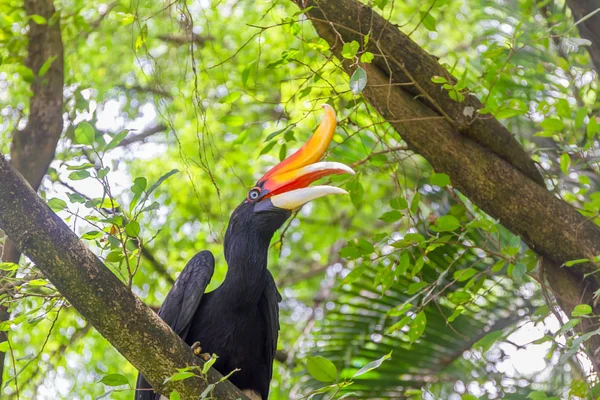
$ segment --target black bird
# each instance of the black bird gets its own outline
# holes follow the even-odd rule
[[[229,269],[222,285],[210,293],[204,293],[214,271],[214,257],[210,251],[203,251],[194,256],[182,271],[157,314],[188,344],[193,347],[199,343],[203,352],[218,354],[218,358],[214,366],[221,374],[227,374],[235,369],[240,369],[230,376],[229,380],[253,399],[267,400],[272,372],[272,366],[276,350],[279,326],[279,303],[281,299],[274,280],[267,268],[268,248],[273,235],[291,215],[292,211],[317,198],[331,194],[346,194],[343,189],[330,186],[307,186],[316,180],[326,175],[347,173],[354,174],[351,168],[336,162],[318,162],[324,154],[332,138],[336,126],[335,113],[330,106],[325,105],[325,115],[318,129],[308,142],[295,153],[274,167],[257,182],[256,186],[249,191],[247,197],[236,209],[231,216],[224,240],[224,254]],[[150,390],[151,386],[140,373],[137,384],[136,400],[159,399],[159,395]]]

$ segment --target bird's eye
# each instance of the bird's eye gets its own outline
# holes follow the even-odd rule
[[[248,196],[247,197],[249,201],[253,201],[257,200],[260,196],[261,191],[260,188],[256,187],[255,187],[248,192]]]

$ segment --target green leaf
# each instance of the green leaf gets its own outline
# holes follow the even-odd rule
[[[9,349],[9,343],[6,341],[0,343],[0,352],[7,352]]]
[[[450,184],[450,179],[448,175],[444,173],[435,173],[435,174],[431,176],[430,181],[431,184],[436,186],[443,187],[444,187]]]
[[[99,382],[104,384],[107,386],[114,386],[129,385],[129,383],[128,379],[124,375],[114,373],[116,374],[109,374],[104,376]]]
[[[543,121],[540,124],[544,130],[545,131],[549,132],[558,133],[562,131],[565,127],[564,123],[560,120],[556,118],[548,118]]]
[[[179,172],[179,170],[177,169],[172,169],[172,170],[162,176],[158,179],[156,183],[153,184],[147,192],[144,201],[149,197],[151,193],[157,189],[162,183],[170,177]]]
[[[388,328],[385,333],[390,334],[401,329],[408,324],[411,320],[411,316],[406,316]]]
[[[187,379],[198,376],[192,372],[187,371],[183,371],[181,372],[176,373],[165,380],[164,383],[170,382],[179,381]]]
[[[473,345],[473,348],[482,348],[483,351],[487,351],[497,340],[504,336],[503,332],[499,330],[500,331],[494,331],[489,333],[482,338]]]
[[[425,330],[427,323],[427,319],[424,311],[420,311],[416,316],[409,325],[409,329],[408,336],[410,343],[413,343],[420,338],[423,334]]]
[[[449,300],[458,305],[463,304],[470,301],[472,297],[470,293],[462,289],[460,289],[453,292],[448,296]]]
[[[29,16],[29,18],[39,25],[43,25],[47,24],[47,19],[44,17],[40,15],[37,14],[33,14]]]
[[[362,67],[358,67],[354,72],[351,77],[349,83],[351,91],[355,94],[360,94],[367,85],[367,76],[366,72]]]
[[[136,237],[139,235],[140,231],[140,226],[138,222],[136,221],[130,221],[126,226],[125,228],[126,232],[129,237]]]
[[[90,177],[90,173],[86,170],[82,170],[80,171],[76,171],[72,172],[69,176],[69,179],[74,181],[86,179],[86,178]]]
[[[421,196],[420,192],[417,191],[413,197],[412,202],[411,200],[410,210],[412,214],[417,214],[417,213],[419,210],[419,205],[421,197]]]
[[[50,56],[44,63],[40,68],[38,74],[41,77],[43,77],[48,71],[52,64],[57,58],[57,56]]]
[[[47,280],[43,279],[34,279],[29,281],[26,283],[30,286],[44,286],[48,284],[49,283]]]
[[[581,322],[581,318],[573,318],[568,321],[561,327],[557,333],[558,334],[562,334],[569,331],[579,324]]]
[[[397,210],[393,210],[385,213],[378,218],[381,220],[390,223],[395,222],[399,220],[403,217],[403,213]]]
[[[569,172],[569,168],[571,164],[571,159],[568,153],[563,153],[560,158],[560,167],[562,172],[567,176]]]
[[[362,264],[358,266],[357,266],[343,279],[342,284],[350,284],[352,283],[361,276],[362,276],[368,266],[368,264]]]
[[[94,167],[94,164],[88,163],[83,163],[85,164],[77,165],[71,165],[67,166],[67,170],[83,170],[88,169]]]
[[[435,226],[437,231],[444,232],[449,231],[453,231],[460,227],[460,224],[457,218],[451,215],[445,215],[438,218],[435,222]]]
[[[344,44],[342,49],[342,53],[341,53],[344,58],[351,59],[355,57],[357,53],[360,46],[358,42],[357,41],[354,41],[345,43]]]
[[[589,262],[590,260],[586,258],[582,258],[584,259],[571,260],[564,263],[564,264],[566,267],[570,267],[579,264]]]
[[[222,117],[219,121],[229,126],[234,127],[238,127],[244,125],[245,121],[243,117],[235,115],[227,115]]]
[[[421,16],[423,26],[430,31],[436,31],[436,22],[435,18],[428,12],[422,11],[420,13],[420,18]]]
[[[374,361],[370,362],[357,371],[353,376],[353,378],[364,374],[379,367],[383,362],[391,357],[393,351],[390,351],[390,352],[378,359]]]
[[[237,91],[233,91],[228,94],[220,99],[219,98],[219,103],[224,104],[231,104],[233,103],[241,97],[241,93]]]
[[[295,127],[295,124],[291,124],[293,125],[289,125],[284,128],[273,132],[269,134],[265,140],[265,142],[267,142],[271,140],[277,136],[290,130]]]
[[[523,263],[519,262],[514,267],[510,273],[511,276],[516,280],[520,282],[526,273],[527,272],[527,268],[526,267]]]
[[[13,271],[18,269],[19,267],[19,265],[15,263],[9,262],[0,262],[0,270],[5,271]]]
[[[574,317],[582,316],[591,314],[593,310],[591,306],[587,304],[578,304],[574,309],[571,314]]]
[[[47,203],[51,210],[55,212],[58,212],[63,210],[67,207],[67,203],[64,200],[56,198],[51,198]]]
[[[374,57],[373,53],[367,51],[360,55],[360,62],[367,63],[371,63],[374,58]]]
[[[408,208],[408,204],[406,200],[402,197],[398,197],[391,200],[390,201],[390,206],[394,209],[404,209]]]
[[[465,281],[476,275],[478,271],[473,268],[467,268],[469,269],[455,271],[453,275],[453,278],[458,281],[461,282]]]
[[[176,391],[173,391],[170,393],[169,400],[181,400],[181,398],[180,394]]]
[[[74,132],[74,139],[76,144],[87,145],[91,145],[94,143],[95,135],[95,130],[92,125],[87,122],[80,122]]]
[[[104,234],[104,233],[99,231],[93,230],[95,231],[90,231],[84,234],[81,238],[85,240],[93,240],[103,236]]]
[[[214,354],[213,354],[209,360],[204,363],[202,370],[202,374],[205,375],[209,372],[208,371],[213,364],[214,366],[214,364],[218,358],[218,356]]]
[[[415,282],[409,285],[406,291],[406,294],[411,295],[412,295],[418,292],[422,289],[428,286],[428,283],[423,281],[419,281],[421,282]]]
[[[335,366],[332,362],[321,356],[308,356],[306,364],[308,371],[312,377],[321,382],[327,383],[331,382],[336,381],[337,377],[337,370]]]
[[[406,252],[403,252],[401,256],[397,266],[396,267],[395,272],[397,276],[402,276],[406,275],[406,271],[407,272],[410,265],[410,256],[409,252],[405,251]]]
[[[105,152],[111,150],[115,148],[124,140],[127,135],[129,131],[127,130],[123,130],[123,131],[115,135],[112,139],[106,146],[103,151]]]

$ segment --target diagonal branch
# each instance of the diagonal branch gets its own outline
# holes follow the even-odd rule
[[[567,0],[566,2],[572,13],[576,23],[579,22],[577,26],[581,37],[591,41],[591,44],[588,50],[590,55],[597,75],[600,75],[600,3],[596,0]]]
[[[222,376],[213,369],[208,370],[207,379],[192,378],[165,384],[165,380],[176,373],[178,368],[203,364],[190,349],[158,316],[126,287],[79,239],[55,213],[41,200],[18,172],[0,154],[0,226],[23,254],[29,257],[53,284],[90,324],[108,340],[117,350],[137,368],[158,391],[166,395],[175,389],[184,398],[198,398],[209,383],[217,383]],[[230,400],[246,397],[227,380],[216,385],[212,393],[215,398]]]
[[[531,248],[544,257],[544,266],[553,292],[563,294],[556,299],[569,316],[575,304],[581,303],[582,294],[591,294],[600,288],[600,281],[596,275],[586,276],[597,271],[597,266],[590,262],[580,264],[568,269],[559,267],[569,260],[582,259],[592,260],[600,251],[600,228],[568,204],[557,198],[544,187],[542,178],[529,157],[512,136],[495,118],[479,118],[477,111],[481,105],[474,95],[466,94],[464,102],[460,103],[451,99],[446,91],[432,81],[433,76],[443,76],[449,81],[454,80],[433,57],[369,7],[355,0],[334,0],[310,1],[294,0],[302,9],[313,5],[307,12],[319,35],[328,41],[334,54],[341,60],[347,73],[352,74],[358,65],[341,57],[342,44],[354,40],[364,44],[364,37],[368,32],[371,38],[367,49],[376,55],[372,64],[359,64],[367,72],[368,84],[363,94],[383,118],[391,124],[412,150],[426,158],[436,171],[448,173],[454,186],[467,196],[478,206],[524,240]],[[596,360],[600,359],[600,343],[595,335],[591,344],[591,352]],[[393,83],[412,82],[414,86],[398,86]],[[583,298],[594,306],[589,295]],[[473,107],[468,113],[466,107]]]

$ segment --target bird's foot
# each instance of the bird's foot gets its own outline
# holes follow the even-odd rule
[[[192,344],[191,348],[195,355],[199,356],[201,353],[201,345],[199,341],[197,341]]]
[[[202,349],[200,343],[201,342],[194,342],[191,347],[192,350],[195,355],[199,357],[204,361],[207,362],[211,357],[212,356],[208,353],[202,353]]]

